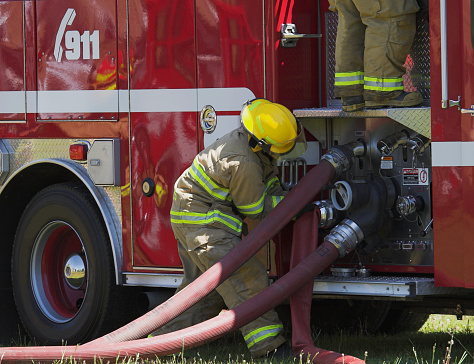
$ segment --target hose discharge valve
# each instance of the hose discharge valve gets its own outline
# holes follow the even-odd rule
[[[320,158],[328,162],[334,167],[335,171],[335,177],[341,177],[343,173],[347,172],[352,166],[353,161],[354,157],[359,156],[365,156],[367,149],[365,142],[362,140],[343,145],[338,145],[331,148]]]

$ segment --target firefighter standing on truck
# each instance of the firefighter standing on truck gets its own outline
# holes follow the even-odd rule
[[[276,160],[282,156],[293,158],[302,154],[306,148],[303,129],[289,110],[282,105],[263,99],[255,99],[245,104],[241,113],[241,127],[220,138],[197,155],[192,164],[180,177],[175,184],[171,216],[171,221],[184,271],[184,279],[177,291],[184,288],[238,245],[241,240],[243,225],[242,219],[246,217],[261,220],[275,207],[285,194],[276,175]],[[217,315],[226,306],[230,309],[246,301],[268,286],[268,277],[265,267],[256,257],[252,257],[213,292],[153,335],[160,334],[196,324]],[[283,327],[275,311],[271,310],[252,322],[240,328],[253,358],[265,355],[286,355],[290,352],[282,333]]]
[[[405,92],[403,84],[404,65],[416,32],[416,12],[420,9],[416,0],[329,0],[330,5],[329,9],[338,12],[338,26],[336,44],[335,96],[342,99],[342,109],[347,112],[361,110],[364,106],[370,108],[393,107],[408,107],[421,104],[423,100],[421,95],[417,92]]]

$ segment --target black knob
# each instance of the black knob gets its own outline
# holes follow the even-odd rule
[[[142,190],[143,194],[147,197],[149,197],[153,196],[155,188],[154,180],[149,177],[148,177],[144,179],[142,183]]]

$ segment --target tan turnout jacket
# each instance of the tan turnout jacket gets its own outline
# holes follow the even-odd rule
[[[283,197],[286,192],[282,189],[276,174],[276,161],[271,159],[260,151],[255,153],[248,144],[248,135],[240,128],[227,134],[198,154],[191,165],[180,177],[175,184],[173,202],[171,210],[171,222],[175,224],[206,225],[226,230],[238,236],[242,234],[242,219],[246,217],[259,220],[265,217],[271,210]]]

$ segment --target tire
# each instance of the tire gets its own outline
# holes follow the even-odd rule
[[[41,190],[29,203],[22,216],[15,237],[12,256],[12,283],[16,307],[23,325],[33,341],[39,344],[76,344],[94,338],[99,334],[110,309],[109,305],[115,296],[115,279],[109,239],[104,223],[97,207],[85,188],[74,184],[56,184]]]
[[[414,332],[419,330],[424,324],[428,319],[430,315],[428,313],[414,312],[408,308],[404,307],[405,308],[394,308],[390,309],[388,314],[386,318],[381,326],[379,330],[381,333],[388,334],[398,334],[408,332]]]

